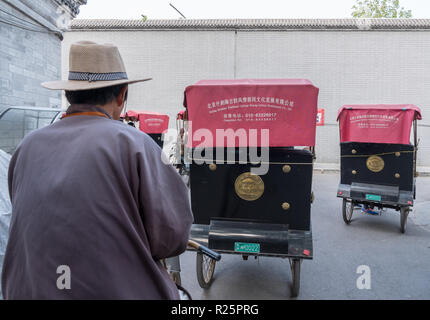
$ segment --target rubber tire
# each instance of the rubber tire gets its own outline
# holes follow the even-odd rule
[[[354,208],[354,203],[351,201],[346,200],[348,199],[343,199],[342,208],[342,214],[344,222],[348,225],[351,223],[352,219],[353,212]],[[350,212],[347,212],[347,203],[350,203]]]
[[[291,264],[292,280],[291,293],[291,297],[294,298],[298,297],[300,290],[300,278],[301,260],[299,259],[291,259]]]
[[[409,214],[409,208],[407,207],[401,207],[400,212],[400,230],[402,234],[404,234],[406,230],[407,219]]]
[[[208,289],[211,285],[213,281],[213,275],[215,270],[216,262],[215,260],[210,258],[199,252],[198,252],[196,256],[196,273],[198,282],[201,288],[206,289]],[[210,260],[210,265],[213,265],[209,280],[205,280],[203,267],[204,269],[204,265],[203,263],[205,258]]]

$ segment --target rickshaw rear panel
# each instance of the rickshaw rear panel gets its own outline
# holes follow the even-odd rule
[[[414,170],[413,166],[414,160],[414,145],[393,144],[371,143],[346,142],[340,144],[341,154],[341,184],[364,183],[391,186],[398,186],[400,190],[413,191],[413,182]],[[373,154],[382,159],[378,165],[374,168],[368,163],[369,159]],[[383,169],[378,167],[383,165]]]
[[[249,163],[245,164],[217,164],[213,166],[206,164],[191,164],[190,171],[191,194],[192,208],[196,224],[210,224],[211,218],[247,219],[271,223],[287,224],[293,229],[310,231],[310,221],[313,156],[309,151],[283,148],[270,148],[270,161],[268,174],[260,176],[261,181],[261,195],[256,199],[247,199],[238,191],[237,181],[243,175],[250,172],[253,165]],[[239,149],[235,149],[236,159],[238,158]]]
[[[160,148],[163,148],[164,144],[163,138],[163,134],[161,133],[148,133],[148,134],[157,144]]]

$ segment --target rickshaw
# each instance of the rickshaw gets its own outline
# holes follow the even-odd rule
[[[138,123],[138,129],[143,132],[147,133],[162,149],[163,147],[163,134],[168,130],[169,120],[169,116],[164,114],[154,112],[144,111],[138,112],[131,110],[120,116],[130,125],[136,128],[136,123]]]
[[[184,162],[189,164],[191,202],[194,220],[189,239],[220,254],[240,254],[244,260],[265,256],[289,259],[292,273],[291,297],[297,297],[299,293],[301,261],[313,258],[311,222],[312,182],[313,162],[315,158],[315,143],[318,90],[309,80],[296,79],[203,80],[186,88],[184,100],[185,111],[183,119],[187,122],[179,126],[184,129]],[[216,260],[197,251],[196,258],[197,281],[202,289],[209,289],[212,283]],[[257,162],[255,155],[261,156]]]
[[[338,117],[340,132],[341,174],[337,197],[343,198],[342,209],[343,220],[347,224],[351,224],[354,208],[369,208],[373,211],[376,207],[381,211],[385,209],[393,209],[400,212],[400,233],[405,233],[408,215],[413,205],[416,194],[416,163],[418,146],[417,131],[417,120],[421,120],[421,111],[416,105],[346,105],[339,110]],[[413,144],[410,143],[411,131],[413,125]]]
[[[33,107],[17,106],[12,106],[0,111],[0,149],[10,154],[13,154],[18,145],[25,136],[32,131],[49,125],[59,120],[63,115],[62,109]]]
[[[189,188],[189,164],[184,163],[184,153],[185,151],[184,146],[184,142],[186,138],[187,132],[187,122],[188,124],[187,114],[185,110],[181,110],[177,115],[176,120],[176,129],[178,134],[176,144],[172,145],[174,149],[170,156],[171,161],[177,169],[180,175],[184,177],[186,181],[185,181]]]

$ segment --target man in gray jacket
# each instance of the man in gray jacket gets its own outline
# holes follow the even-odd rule
[[[12,207],[12,218],[2,274],[2,288],[5,299],[179,299],[178,290],[159,260],[181,254],[186,248],[192,217],[188,190],[173,167],[161,161],[161,150],[149,136],[118,121],[127,97],[128,84],[150,79],[129,80],[117,47],[110,45],[101,45],[90,42],[79,42],[71,46],[69,80],[41,84],[50,89],[66,90],[66,96],[71,104],[62,120],[26,136],[11,159],[8,181]]]

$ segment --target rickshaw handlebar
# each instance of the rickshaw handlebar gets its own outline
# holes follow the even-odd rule
[[[188,246],[191,247],[215,260],[216,261],[220,261],[221,257],[222,256],[218,253],[192,240],[189,240],[188,242]]]

